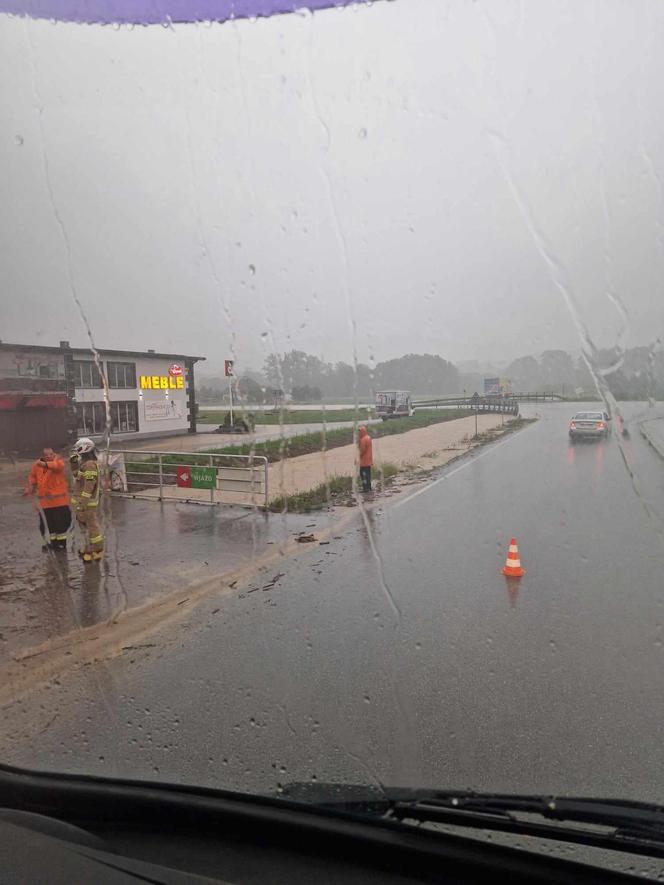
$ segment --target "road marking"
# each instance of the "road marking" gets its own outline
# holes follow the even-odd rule
[[[388,509],[391,511],[412,501],[419,496],[429,491],[440,483],[484,457],[498,449],[511,440],[511,437],[515,434],[508,434],[504,439],[493,444],[489,444],[481,453],[470,457],[461,464],[407,497],[397,502]],[[534,427],[534,424],[529,425]]]

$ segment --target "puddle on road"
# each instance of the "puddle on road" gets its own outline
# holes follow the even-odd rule
[[[72,551],[65,556],[42,551],[40,560],[37,556],[24,563],[5,559],[0,577],[0,660],[11,657],[18,649],[34,645],[78,627],[88,626],[109,617],[119,602],[119,588],[114,586],[112,577],[107,576],[105,581],[99,568],[87,572]]]
[[[311,515],[266,518],[265,514],[244,509],[223,509],[119,499],[112,499],[112,519],[104,519],[107,539],[106,557],[102,565],[83,566],[75,551],[77,537],[73,537],[66,555],[42,550],[33,510],[14,494],[6,494],[7,504],[3,509],[4,550],[0,555],[0,664],[20,652],[83,627],[106,621],[114,614],[235,568],[288,539],[290,532],[313,520]]]

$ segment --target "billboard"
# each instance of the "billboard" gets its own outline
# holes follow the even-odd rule
[[[510,379],[503,377],[492,377],[484,379],[484,395],[503,395],[503,396],[511,394],[511,383]]]

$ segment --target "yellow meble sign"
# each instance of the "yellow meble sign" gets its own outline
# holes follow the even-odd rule
[[[184,389],[184,378],[181,376],[177,377],[167,376],[158,376],[140,375],[140,389]]]

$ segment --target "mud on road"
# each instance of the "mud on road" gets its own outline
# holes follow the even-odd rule
[[[349,522],[358,518],[358,508],[338,507],[315,514],[269,514],[237,507],[214,507],[114,498],[105,500],[107,555],[102,567],[84,566],[71,548],[65,556],[42,551],[36,516],[30,502],[20,496],[26,464],[0,470],[0,497],[3,536],[8,542],[0,556],[0,705],[4,705],[68,669],[113,656],[143,641],[158,628],[183,617],[204,597],[251,591],[251,576],[268,583],[279,571],[278,564],[307,546],[297,542],[298,535],[313,534],[315,544],[341,533]],[[388,505],[391,498],[402,498],[432,480],[441,471],[417,464],[400,475],[393,486],[360,504],[369,511]],[[466,453],[467,447],[448,455],[454,461]]]

